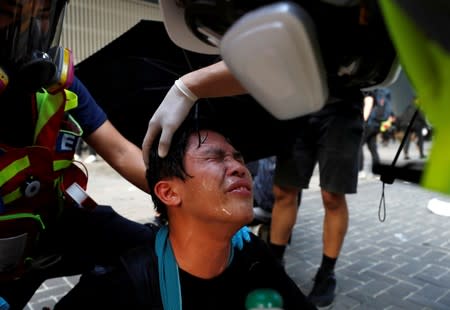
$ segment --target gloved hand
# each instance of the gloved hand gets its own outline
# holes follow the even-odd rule
[[[149,152],[150,148],[158,134],[162,131],[161,137],[159,142],[158,153],[159,157],[164,157],[167,155],[174,132],[175,132],[187,116],[194,103],[198,99],[196,95],[191,92],[179,78],[168,92],[160,105],[150,120],[147,132],[144,139],[142,146],[144,161],[148,167]]]
[[[250,234],[251,231],[250,230],[247,226],[243,226],[240,230],[238,230],[234,236],[232,238],[232,245],[240,250],[242,250],[245,241],[249,243],[251,239]]]

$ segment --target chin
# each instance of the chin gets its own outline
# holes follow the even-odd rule
[[[236,221],[242,222],[246,224],[252,221],[254,216],[253,207],[253,201],[252,199],[250,203],[246,201],[245,202],[241,200],[239,201],[235,200],[233,201],[228,203],[228,207],[224,207],[223,210],[227,210],[228,215],[233,217]]]

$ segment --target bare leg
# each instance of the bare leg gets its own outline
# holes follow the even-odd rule
[[[270,233],[270,243],[277,245],[287,245],[297,218],[298,206],[298,199],[299,190],[294,188],[281,187],[274,185],[273,189],[275,198],[274,205],[272,212],[271,228]]]
[[[338,194],[332,193],[322,190],[322,197],[325,210],[325,214],[323,226],[323,253],[330,258],[336,258],[338,257],[344,241],[348,226],[349,218],[348,210],[346,200],[344,194]]]

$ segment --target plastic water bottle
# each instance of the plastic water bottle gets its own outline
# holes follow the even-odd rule
[[[261,310],[266,309],[279,310],[283,310],[283,301],[282,297],[276,290],[270,289],[256,289],[248,294],[246,300],[245,305],[247,310]]]
[[[5,299],[0,296],[0,310],[8,310],[10,309],[10,305],[7,303]]]

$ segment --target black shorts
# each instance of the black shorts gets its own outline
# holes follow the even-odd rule
[[[299,123],[298,134],[289,156],[277,156],[277,163],[274,180],[275,185],[287,187],[308,188],[316,163],[319,163],[320,187],[324,190],[334,193],[356,193],[358,177],[358,158],[363,130],[363,119],[361,113],[355,110],[353,114],[348,111],[325,115],[305,117],[303,122]]]

